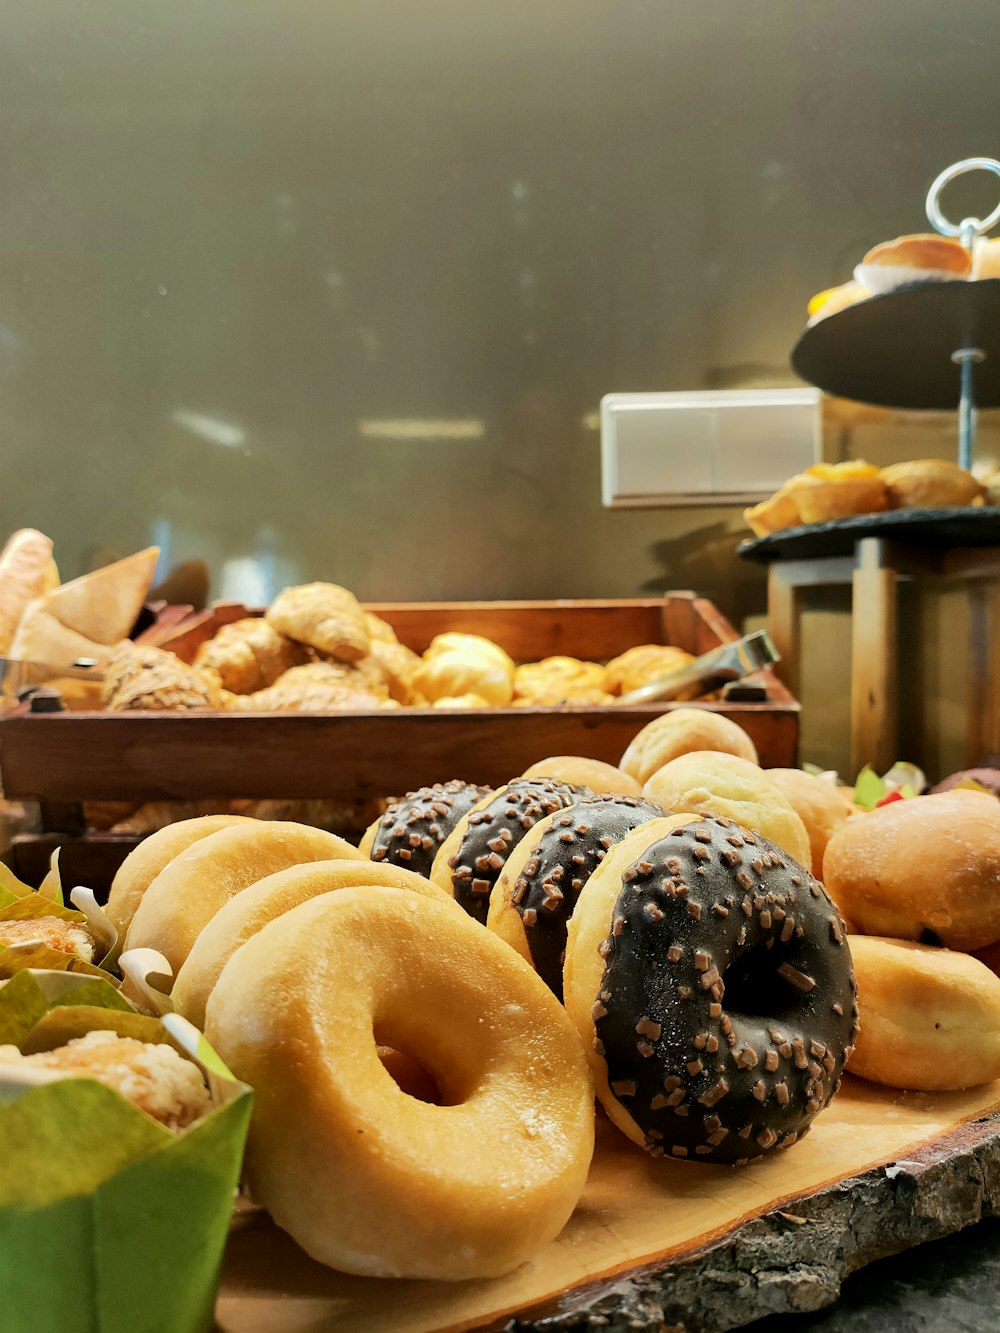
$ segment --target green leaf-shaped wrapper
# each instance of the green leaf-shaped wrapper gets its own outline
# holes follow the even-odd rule
[[[193,1333],[211,1329],[217,1284],[251,1109],[250,1089],[236,1081],[197,1031],[174,1015],[162,1021],[136,1014],[109,982],[77,973],[21,972],[0,989],[0,1040],[31,1050],[49,1049],[89,1030],[105,1028],[144,1040],[167,1041],[205,1065],[214,1109],[180,1134],[169,1131],[107,1087],[89,1079],[71,1078],[20,1088],[0,1084],[0,1328],[17,1328],[19,1333]]]

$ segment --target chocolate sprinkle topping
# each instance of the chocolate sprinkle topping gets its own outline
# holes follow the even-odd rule
[[[513,901],[521,916],[532,960],[537,972],[559,999],[563,999],[562,972],[569,921],[581,890],[611,848],[642,824],[663,815],[662,807],[629,795],[610,795],[584,798],[554,820],[538,840],[513,889]]]
[[[487,918],[490,894],[512,850],[540,820],[593,794],[587,789],[541,777],[530,779],[518,779],[501,788],[487,805],[471,814],[460,846],[451,866],[454,896],[467,912],[484,925]],[[558,914],[543,895],[539,899],[517,905],[523,917],[530,912],[536,922],[544,918],[554,919]],[[501,842],[504,851],[490,850]]]
[[[448,835],[472,806],[488,794],[490,788],[467,783],[459,779],[408,792],[404,797],[389,804],[379,823],[370,853],[370,860],[396,865],[428,878],[437,851]]]
[[[858,1024],[849,949],[829,931],[837,912],[820,885],[773,843],[743,834],[730,820],[711,818],[677,829],[648,848],[626,872],[613,916],[618,928],[601,943],[606,963],[601,985],[602,1013],[595,1021],[596,1042],[602,1050],[611,1084],[635,1085],[627,1106],[653,1156],[689,1154],[692,1160],[740,1164],[796,1142],[835,1093]],[[651,1056],[636,1049],[637,1022],[660,1028]],[[741,898],[751,909],[722,916],[713,908]],[[737,833],[742,834],[738,862],[732,857]],[[783,923],[793,919],[802,932],[789,932]],[[689,914],[698,905],[700,921]]]

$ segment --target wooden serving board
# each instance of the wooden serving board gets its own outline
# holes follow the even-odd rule
[[[459,1333],[463,1330],[535,1329],[553,1333],[587,1330],[656,1330],[660,1333],[720,1333],[771,1313],[812,1310],[836,1300],[843,1277],[872,1260],[959,1230],[1000,1208],[1000,1081],[958,1094],[905,1093],[846,1078],[840,1095],[803,1142],[746,1170],[651,1160],[601,1117],[595,1157],[584,1196],[562,1235],[530,1262],[502,1279],[457,1284],[367,1279],[337,1274],[313,1262],[258,1209],[237,1215],[231,1235],[216,1318],[221,1333],[314,1333],[334,1327],[341,1333]]]

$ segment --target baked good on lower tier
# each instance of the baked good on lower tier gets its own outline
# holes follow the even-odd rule
[[[1000,939],[1000,804],[992,794],[957,789],[893,802],[850,820],[831,837],[824,858],[824,883],[841,911],[864,934],[914,940],[964,951],[980,949]]]
[[[530,779],[515,779],[477,803],[458,823],[438,850],[430,874],[432,880],[454,896],[467,912],[483,925],[486,921],[491,892],[510,854],[523,837],[542,819],[592,793],[588,789],[539,777]]]
[[[642,826],[612,850],[583,887],[570,923],[564,978],[565,1003],[588,1052],[599,1098],[616,1126],[653,1155],[740,1165],[798,1141],[835,1094],[858,1027],[851,959],[842,922],[821,884],[773,843],[728,820],[674,815]]]
[[[209,999],[206,1035],[229,1067],[254,1087],[255,1099],[245,1161],[252,1196],[315,1259],[349,1273],[456,1280],[499,1275],[534,1257],[565,1226],[583,1190],[594,1144],[593,1088],[578,1038],[565,1012],[533,971],[504,944],[452,906],[397,889],[368,886],[322,895],[269,923],[230,958]],[[439,1105],[404,1094],[380,1058],[380,1044],[402,1052],[426,1070],[440,1091]]]
[[[799,816],[806,830],[810,847],[810,865],[813,875],[822,879],[823,861],[826,847],[833,834],[847,822],[854,809],[850,791],[800,769],[768,768],[765,773],[768,780],[776,785]]]
[[[527,960],[561,1001],[563,993],[562,975],[568,924],[583,886],[611,848],[640,825],[663,816],[662,808],[655,803],[627,795],[603,795],[586,798],[541,820],[514,848],[492,892],[486,924]]]
[[[436,854],[441,845],[457,824],[470,809],[490,793],[490,788],[455,779],[420,788],[389,804],[383,814],[369,826],[361,840],[359,850],[374,861],[390,863],[429,877]]]
[[[962,952],[895,939],[851,935],[849,939],[857,981],[860,1028],[848,1069],[851,1074],[888,1086],[921,1091],[958,1090],[1000,1078],[1000,979],[982,962]]]

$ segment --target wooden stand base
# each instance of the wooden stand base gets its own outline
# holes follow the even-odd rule
[[[501,1280],[461,1284],[383,1281],[339,1275],[314,1263],[260,1211],[245,1212],[234,1223],[217,1314],[221,1333],[297,1333],[335,1326],[339,1333],[455,1333],[461,1330],[536,1330],[554,1333],[587,1330],[656,1330],[660,1333],[722,1333],[770,1313],[815,1310],[835,1300],[844,1277],[873,1260],[954,1232],[1000,1210],[1000,1082],[957,1094],[912,1094],[846,1079],[840,1096],[797,1147],[744,1170],[651,1160],[601,1118],[594,1162],[583,1199],[561,1236],[529,1263]]]

